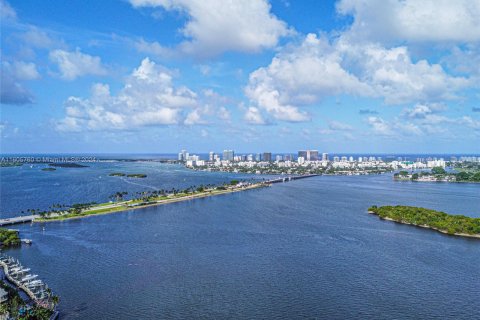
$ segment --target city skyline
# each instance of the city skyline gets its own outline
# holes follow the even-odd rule
[[[417,153],[480,154],[480,124],[479,72],[480,50],[480,4],[469,1],[442,2],[428,1],[380,1],[360,2],[350,1],[298,2],[258,0],[233,4],[221,1],[173,1],[169,4],[159,0],[102,1],[89,8],[83,1],[55,2],[10,1],[1,0],[2,54],[1,110],[0,129],[2,153],[175,153],[180,146],[190,150],[223,150],[226,145],[239,150],[279,153],[310,147],[332,153]]]

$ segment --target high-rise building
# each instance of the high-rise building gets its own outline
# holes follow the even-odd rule
[[[210,153],[209,151],[209,161],[212,162],[213,162],[215,158],[215,154],[212,150]]]
[[[285,154],[283,158],[284,158],[285,161],[291,161],[292,160],[292,156],[289,154]]]
[[[181,161],[186,161],[189,159],[187,159],[189,155],[187,151],[184,148],[178,155],[178,160]]]
[[[281,159],[283,159],[281,155],[276,155],[275,160],[278,162],[283,160]]]
[[[328,161],[329,160],[328,153],[322,153],[322,161]]]
[[[259,162],[260,160],[261,162],[261,154],[259,153],[258,152],[255,156],[255,161]]]
[[[272,160],[272,154],[269,152],[264,152],[263,155],[263,161],[267,162],[271,162]]]
[[[319,159],[319,152],[316,150],[301,150],[299,151],[298,152],[298,157],[303,157],[305,161],[318,161]]]
[[[302,151],[298,151],[298,155],[297,159],[298,158],[302,157],[304,160],[307,160],[307,151],[305,150],[300,150]]]
[[[318,161],[319,159],[319,152],[316,150],[308,150],[307,153],[307,160],[312,161]]]
[[[224,150],[223,153],[223,160],[228,161],[233,161],[234,157],[234,151],[232,150]]]
[[[340,158],[338,156],[334,156],[333,161],[335,162],[339,162],[340,160]]]

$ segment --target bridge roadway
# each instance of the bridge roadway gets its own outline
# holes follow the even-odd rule
[[[26,223],[31,222],[38,218],[40,218],[40,215],[30,215],[28,216],[23,216],[0,219],[0,226],[11,225],[15,224]]]

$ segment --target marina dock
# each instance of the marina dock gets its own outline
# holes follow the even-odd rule
[[[55,310],[55,300],[51,291],[43,281],[38,279],[38,275],[28,273],[31,270],[21,265],[19,261],[11,257],[4,255],[0,255],[0,266],[3,268],[6,278],[19,289],[26,293],[31,300],[37,305],[51,310]]]

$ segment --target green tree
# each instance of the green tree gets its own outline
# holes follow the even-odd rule
[[[444,168],[440,167],[435,167],[431,169],[432,174],[445,174],[446,172]]]

